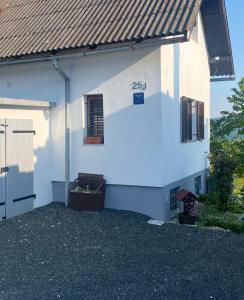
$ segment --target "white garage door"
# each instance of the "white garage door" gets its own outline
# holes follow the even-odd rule
[[[33,189],[33,173],[34,169],[33,160],[33,134],[34,134],[32,122],[31,120],[14,120],[8,119],[6,120],[1,120],[0,139],[0,167],[1,171],[0,184],[0,195],[1,199],[0,203],[0,217],[5,218],[10,218],[32,210],[34,206],[34,201],[35,197]]]

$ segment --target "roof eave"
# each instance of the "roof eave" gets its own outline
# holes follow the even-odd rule
[[[212,82],[217,82],[230,81],[234,81],[236,80],[236,76],[235,75],[233,76],[225,76],[211,77],[210,80]]]
[[[150,38],[143,40],[118,43],[101,45],[94,47],[79,48],[60,50],[54,52],[52,51],[38,53],[19,56],[17,57],[11,57],[0,59],[0,66],[15,64],[21,64],[37,62],[46,61],[50,61],[53,57],[60,58],[69,58],[79,56],[88,56],[97,54],[102,53],[107,53],[119,51],[130,50],[134,50],[139,48],[150,47],[156,47],[169,44],[185,42],[188,41],[188,32],[181,34],[154,38]]]
[[[227,15],[226,8],[224,0],[212,0],[210,3],[210,0],[204,0],[202,10],[202,16],[205,29],[206,38],[209,54],[209,61],[211,73],[211,81],[221,81],[232,80],[235,78],[235,74],[233,58]],[[219,9],[219,14],[211,14],[210,7],[215,4]]]

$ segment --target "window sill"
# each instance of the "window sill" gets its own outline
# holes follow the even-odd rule
[[[89,145],[103,145],[104,143],[104,138],[100,136],[96,137],[89,137],[89,136],[84,139],[84,144]]]
[[[200,139],[202,140],[189,140],[180,142],[183,144],[192,143],[200,142],[200,143],[204,142],[204,139]]]

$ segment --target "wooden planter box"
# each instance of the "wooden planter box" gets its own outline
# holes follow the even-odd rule
[[[71,190],[70,195],[70,207],[75,210],[82,211],[86,210],[91,211],[98,211],[104,209],[104,203],[105,197],[104,193],[96,194],[88,194],[73,192]]]
[[[75,210],[82,211],[86,210],[91,211],[98,211],[104,209],[105,197],[105,180],[104,180],[102,175],[97,175],[80,173],[79,176],[75,182],[74,188],[70,191],[70,207]],[[85,189],[88,185],[91,189],[91,193],[83,192],[78,192],[74,191],[75,187],[76,187],[78,186]]]
[[[182,224],[195,225],[196,217],[192,216],[184,215],[185,214],[180,214],[179,217],[179,223]]]

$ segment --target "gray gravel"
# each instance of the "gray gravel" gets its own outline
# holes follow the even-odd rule
[[[227,232],[183,226],[172,224],[166,224],[160,227],[147,224],[148,218],[138,214],[108,210],[99,213],[79,212],[73,211],[58,204],[54,204],[16,218],[0,223],[0,300],[19,299],[23,300],[46,299],[144,299],[229,299],[233,300],[244,299],[244,235],[239,235]]]

